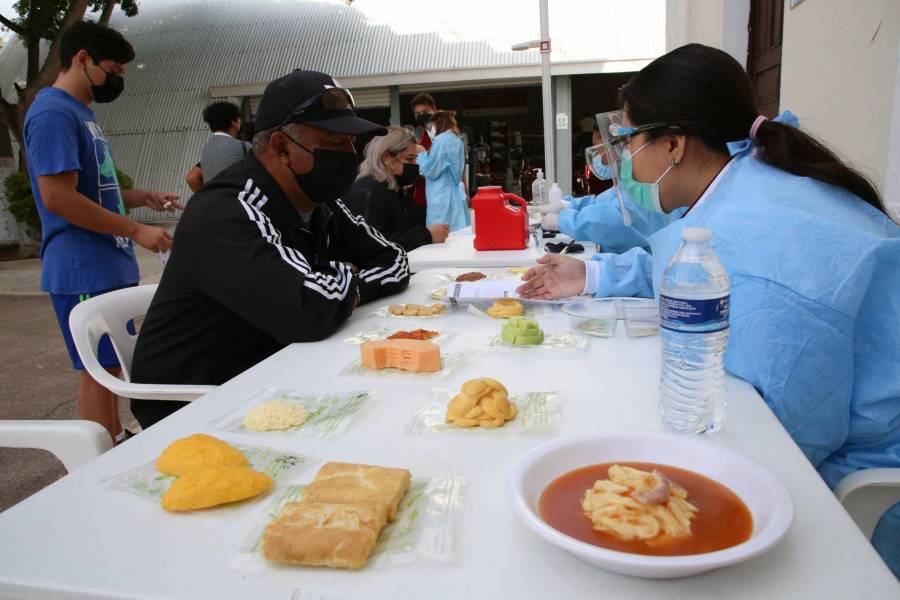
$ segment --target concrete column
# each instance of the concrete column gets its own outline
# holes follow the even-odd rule
[[[395,126],[400,126],[401,124],[400,99],[399,86],[393,85],[395,86],[389,86],[390,106],[390,125]]]
[[[572,113],[571,82],[571,76],[554,76],[553,80],[555,112],[554,124],[555,130],[555,150],[554,154],[555,176],[563,195],[571,194],[572,188],[572,128],[575,124]],[[559,128],[559,118],[563,113],[566,117],[566,128]]]

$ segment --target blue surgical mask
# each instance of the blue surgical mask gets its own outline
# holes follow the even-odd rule
[[[622,188],[636,205],[650,212],[665,213],[660,204],[659,193],[659,183],[676,164],[674,159],[656,181],[652,183],[639,182],[633,178],[633,170],[632,159],[652,142],[651,139],[632,154],[629,149],[624,150],[620,166],[619,181]]]
[[[604,180],[608,180],[612,178],[611,168],[606,164],[604,164],[599,156],[595,156],[592,160],[591,166],[592,166],[591,172],[599,179]]]

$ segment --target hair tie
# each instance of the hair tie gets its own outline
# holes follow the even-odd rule
[[[758,115],[753,122],[750,129],[749,134],[750,139],[755,139],[758,130],[762,123],[768,120],[767,116],[762,115]]]

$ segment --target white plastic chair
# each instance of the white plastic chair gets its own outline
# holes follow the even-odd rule
[[[191,401],[213,390],[215,386],[199,385],[143,384],[130,382],[130,375],[137,336],[128,332],[127,323],[131,320],[145,315],[158,285],[144,285],[117,290],[87,300],[78,304],[70,313],[69,324],[77,351],[87,371],[95,381],[119,396],[136,399],[149,400]],[[114,376],[101,366],[98,357],[99,341],[104,334],[109,335],[122,368],[122,379]]]
[[[900,500],[900,468],[873,468],[858,471],[844,477],[835,488],[834,492],[841,503],[867,538],[871,538],[878,522],[885,512]]]
[[[69,472],[112,448],[112,441],[107,430],[96,422],[83,420],[0,420],[0,447],[17,448],[37,448],[49,451],[58,457]]]

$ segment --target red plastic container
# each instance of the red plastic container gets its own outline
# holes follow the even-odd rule
[[[472,197],[471,204],[474,211],[474,219],[476,224],[474,246],[476,250],[519,250],[527,247],[528,239],[528,214],[525,200],[513,194],[504,192],[499,186],[478,187],[476,195]]]

